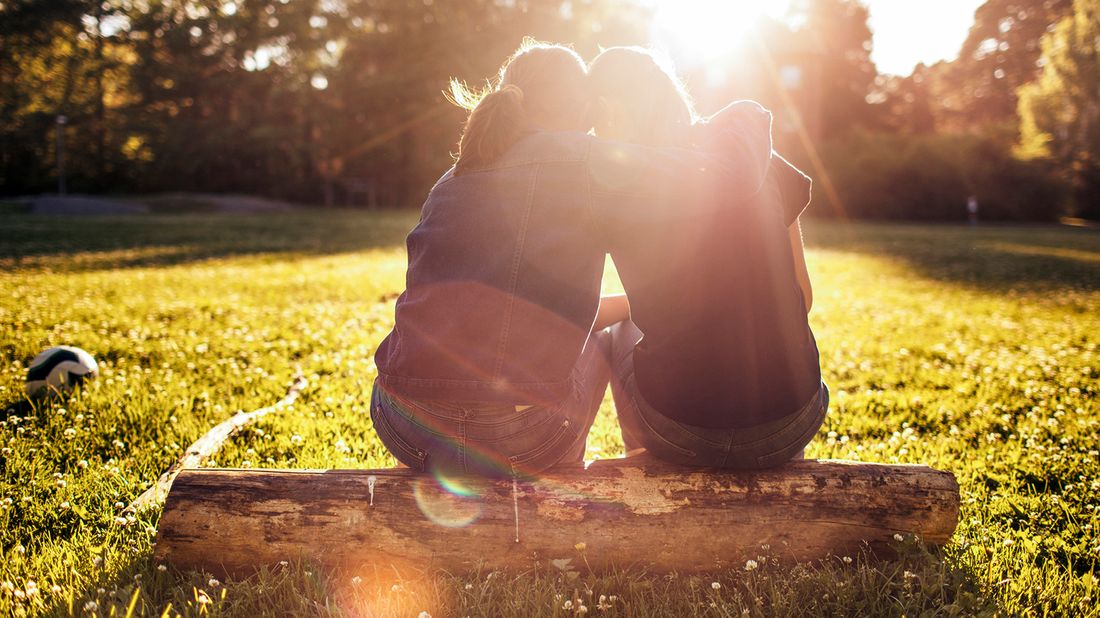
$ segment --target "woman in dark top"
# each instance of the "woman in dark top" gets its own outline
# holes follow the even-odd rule
[[[643,447],[659,458],[685,464],[747,469],[775,466],[800,454],[824,421],[829,393],[821,379],[817,346],[806,317],[813,299],[805,264],[798,217],[810,200],[810,179],[776,155],[771,160],[762,191],[752,197],[730,194],[722,207],[660,225],[628,217],[619,219],[609,238],[610,250],[628,297],[605,302],[599,325],[621,320],[612,326],[613,367],[612,388],[627,449]],[[656,146],[682,145],[699,139],[699,132],[713,129],[695,120],[691,104],[678,80],[651,52],[637,48],[613,48],[605,51],[590,64],[598,136]]]
[[[717,209],[730,193],[749,196],[759,188],[770,152],[770,115],[757,108],[742,108],[700,151],[669,147],[657,148],[606,141],[589,136],[587,68],[574,52],[562,47],[527,43],[505,64],[495,85],[484,95],[455,86],[455,100],[470,109],[456,165],[439,180],[424,203],[420,222],[408,237],[407,287],[396,303],[395,327],[375,352],[379,376],[372,395],[371,417],[382,442],[402,464],[443,475],[474,474],[505,478],[536,473],[559,462],[581,462],[587,434],[609,381],[609,334],[589,335],[597,311],[609,223],[623,215],[658,226],[696,210]]]

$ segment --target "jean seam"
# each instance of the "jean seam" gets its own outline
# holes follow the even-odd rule
[[[814,395],[814,399],[806,403],[789,421],[779,428],[765,436],[746,442],[737,444],[742,448],[749,448],[764,442],[770,441],[797,424],[801,421],[810,408],[810,404],[816,402],[817,404],[816,409],[821,408],[821,391]]]
[[[649,421],[645,417],[641,403],[635,393],[629,392],[630,401],[634,404],[638,418],[645,427],[646,433],[657,438],[666,445],[671,447],[683,455],[690,457],[697,457],[697,452],[683,447],[673,442],[655,429]]]
[[[757,464],[763,466],[767,465],[778,455],[789,449],[795,444],[802,443],[802,448],[811,441],[821,427],[821,422],[814,423],[812,429],[806,429],[797,436],[797,439],[784,446],[765,455],[761,455],[756,457]],[[823,423],[824,417],[827,413],[827,410],[822,410],[814,418],[820,418]]]
[[[412,459],[417,462],[418,466],[423,470],[425,458],[422,450],[413,446],[401,437],[386,417],[387,413],[383,406],[379,405],[378,414],[378,419],[373,419],[376,433],[379,433],[379,438],[384,433],[390,437],[390,441],[401,451]]]
[[[460,453],[463,472],[468,473],[469,471],[467,454],[468,450],[467,419],[469,412],[464,407],[463,412],[463,417],[459,423],[460,445]]]
[[[534,197],[538,183],[540,166],[536,165],[532,170],[530,184],[526,198],[525,210],[520,224],[507,292],[507,306],[505,310],[497,352],[497,356],[492,375],[492,379],[495,383],[500,377],[503,367],[508,338],[515,305],[516,288],[518,284],[518,276],[524,253],[528,228],[532,211],[534,206]]]

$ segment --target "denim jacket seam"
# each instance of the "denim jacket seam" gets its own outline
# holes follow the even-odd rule
[[[517,239],[507,291],[507,306],[505,310],[492,376],[493,380],[499,379],[503,367],[505,353],[515,304],[515,296],[520,266],[525,248],[529,222],[534,203],[534,197],[538,182],[541,165],[535,165],[531,172],[530,184],[527,192],[525,208]]]
[[[583,164],[584,172],[584,189],[586,210],[588,214],[590,227],[595,237],[601,244],[606,240],[600,223],[601,219],[598,215],[598,211],[595,205],[590,166],[588,164],[590,160],[592,142],[588,141],[586,145],[581,163]]]

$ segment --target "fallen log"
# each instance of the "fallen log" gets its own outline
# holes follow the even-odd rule
[[[535,480],[516,483],[437,478],[404,469],[368,470],[273,470],[193,469],[181,471],[168,496],[157,534],[156,557],[179,568],[238,575],[288,559],[304,559],[328,566],[390,565],[463,571],[479,566],[494,568],[530,568],[536,561],[578,557],[576,545],[581,542],[588,565],[597,570],[640,564],[660,570],[697,571],[736,566],[765,552],[781,560],[801,561],[854,554],[865,548],[892,553],[896,534],[915,535],[928,544],[946,544],[956,527],[959,507],[958,484],[952,474],[917,465],[891,465],[822,460],[795,461],[780,468],[754,472],[687,469],[660,463],[624,459],[599,461],[587,468],[558,468]]]

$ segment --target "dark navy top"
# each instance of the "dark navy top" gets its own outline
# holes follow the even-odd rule
[[[795,271],[788,229],[810,200],[810,179],[779,157],[774,157],[762,191],[748,200],[731,192],[722,209],[702,211],[668,224],[625,218],[608,230],[612,256],[630,301],[632,318],[644,335],[633,354],[638,390],[647,403],[668,417],[691,425],[713,428],[745,427],[772,421],[799,411],[819,389],[821,381],[818,352]]]

